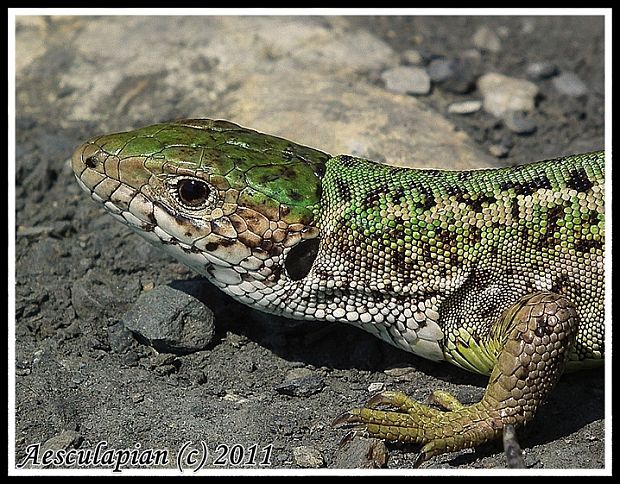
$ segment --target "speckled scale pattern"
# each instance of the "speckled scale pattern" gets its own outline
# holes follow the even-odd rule
[[[331,280],[344,291],[363,292],[367,311],[387,300],[397,309],[384,318],[373,319],[375,324],[388,324],[388,333],[396,345],[427,356],[415,346],[431,325],[435,337],[440,327],[444,338],[437,338],[447,359],[465,368],[483,373],[490,373],[502,342],[501,336],[490,338],[490,328],[504,310],[522,295],[538,290],[554,291],[567,296],[580,310],[581,326],[572,360],[601,360],[604,337],[603,313],[604,245],[603,160],[599,152],[509,168],[460,172],[395,168],[348,156],[335,157],[327,162],[320,220],[322,247],[313,272]]]

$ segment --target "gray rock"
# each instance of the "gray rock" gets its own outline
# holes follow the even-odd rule
[[[486,26],[481,26],[475,33],[472,38],[473,45],[479,49],[484,50],[495,53],[501,51],[501,42],[499,37],[493,30]]]
[[[527,77],[533,80],[540,80],[550,78],[558,73],[558,69],[556,65],[550,62],[534,62],[529,64],[526,68],[526,73]]]
[[[303,468],[319,468],[324,466],[325,464],[323,457],[321,453],[318,449],[312,447],[306,446],[299,446],[293,448],[293,457],[296,465]]]
[[[452,103],[447,108],[448,112],[454,114],[470,114],[476,112],[480,110],[482,106],[482,102],[479,100],[470,100],[466,101],[463,101]]]
[[[59,434],[49,439],[42,445],[41,454],[48,450],[52,450],[56,451],[61,450],[66,450],[70,448],[77,448],[83,440],[83,437],[77,431],[71,430],[64,430]]]
[[[274,389],[280,394],[299,397],[307,397],[319,392],[324,388],[325,384],[322,378],[318,375],[311,375],[298,378],[288,379]]]
[[[522,135],[527,135],[531,134],[535,132],[537,128],[535,121],[530,117],[523,113],[519,112],[510,112],[505,115],[503,119],[508,129],[513,132]]]
[[[589,91],[586,85],[575,73],[569,72],[565,72],[552,79],[552,82],[557,91],[566,95],[576,97],[584,95]]]
[[[454,64],[453,60],[443,57],[439,57],[430,61],[427,67],[427,71],[431,79],[435,83],[441,83],[445,81],[451,77],[454,73]]]
[[[169,286],[159,286],[149,292],[141,294],[130,310],[123,315],[122,320],[126,328],[143,338],[149,345],[162,352],[169,352],[180,354],[193,352],[205,349],[212,339],[214,332],[214,323],[213,312],[203,303],[194,296],[180,289]]]
[[[71,288],[71,302],[76,314],[80,319],[93,320],[100,320],[106,317],[118,317],[117,311],[120,307],[130,303],[137,285],[137,281],[133,281],[134,287],[118,287],[110,282],[113,278],[104,270],[98,269],[87,271],[85,276],[75,281]]]
[[[338,448],[334,456],[334,460],[330,467],[333,468],[351,468],[374,469],[386,467],[389,455],[388,450],[385,444],[382,440],[359,437],[353,437]]]
[[[520,111],[527,112],[532,111],[535,107],[535,98],[538,93],[538,89],[536,85],[529,81],[515,78],[496,73],[487,73],[479,78],[477,84],[480,91],[483,97],[483,106],[484,110],[499,118],[512,111]]]
[[[386,88],[391,91],[404,94],[423,95],[430,93],[431,85],[430,78],[426,71],[421,67],[400,66],[387,70],[382,73],[381,77],[385,83]]]
[[[473,89],[477,75],[477,70],[478,62],[475,58],[471,57],[451,59],[441,57],[432,60],[427,67],[429,75],[432,81],[440,85],[443,90],[460,94],[466,93]]]
[[[122,323],[118,322],[117,323],[107,327],[108,335],[108,342],[113,352],[120,353],[125,353],[130,347],[134,340],[131,332]]]

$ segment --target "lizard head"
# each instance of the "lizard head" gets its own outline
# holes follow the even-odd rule
[[[72,166],[79,185],[119,220],[129,226],[151,243],[162,245],[170,253],[223,288],[247,294],[251,288],[243,288],[243,282],[253,283],[257,280],[266,286],[282,277],[300,279],[309,269],[308,258],[318,246],[316,221],[322,176],[329,155],[284,139],[259,133],[226,121],[188,119],[150,126],[132,131],[96,137],[78,147],[72,156]],[[285,258],[293,250],[299,250],[297,257]]]

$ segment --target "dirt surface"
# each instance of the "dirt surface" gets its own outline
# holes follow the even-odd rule
[[[338,443],[347,431],[329,426],[339,413],[367,401],[371,383],[382,383],[422,401],[436,388],[451,391],[466,403],[480,399],[487,380],[444,364],[435,364],[396,349],[348,325],[290,321],[264,315],[233,302],[204,281],[201,297],[215,312],[215,336],[206,350],[186,355],[159,353],[124,330],[121,320],[142,292],[177,281],[200,278],[117,223],[79,189],[67,161],[73,149],[84,139],[103,132],[201,113],[205,117],[226,117],[232,112],[225,93],[235,91],[239,79],[210,77],[209,55],[188,70],[205,69],[204,84],[189,86],[187,93],[205,93],[204,101],[189,100],[164,82],[165,71],[138,72],[121,63],[115,72],[121,79],[94,103],[87,89],[114,73],[101,67],[96,49],[87,57],[78,54],[77,38],[102,19],[85,17],[32,17],[19,20],[15,40],[30,55],[17,58],[16,92],[15,387],[16,462],[22,462],[37,442],[52,447],[91,449],[104,440],[110,449],[166,449],[170,454],[169,468],[185,442],[204,442],[226,468],[257,469],[263,457],[269,468],[331,467],[340,462]],[[489,27],[501,45],[496,52],[479,48],[478,74],[494,72],[522,79],[528,63],[552,61],[560,72],[574,72],[588,88],[585,94],[575,97],[558,92],[551,78],[532,80],[540,90],[531,116],[537,128],[525,136],[510,131],[505,124],[482,110],[469,115],[448,114],[446,106],[455,101],[481,98],[474,85],[468,93],[455,93],[434,84],[430,94],[416,98],[426,110],[437,111],[468,136],[487,157],[491,146],[500,144],[509,150],[496,164],[511,164],[604,147],[604,33],[602,17],[535,17],[356,17],[318,20],[328,34],[335,32],[342,39],[363,33],[384,42],[393,52],[392,66],[400,64],[404,53],[414,48],[426,62],[434,56],[458,57],[473,48],[471,38],[480,27]],[[604,464],[604,390],[602,370],[565,375],[533,423],[518,434],[528,468],[536,469],[602,468]],[[505,468],[501,444],[489,444],[476,449],[441,456],[423,464],[423,468]],[[388,444],[387,469],[413,468],[417,447]],[[349,82],[382,87],[381,69],[361,69]],[[291,396],[281,385],[300,376],[308,386]],[[154,34],[152,63],[167,63]],[[132,18],[108,18],[110,28],[123,21],[131,26]],[[180,18],[167,19],[173,34]],[[149,82],[147,99],[138,89]],[[65,73],[72,72],[73,84],[66,82]],[[365,465],[364,458],[349,465]],[[210,459],[208,467],[221,468]]]

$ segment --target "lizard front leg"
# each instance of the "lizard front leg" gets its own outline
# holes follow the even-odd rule
[[[463,405],[453,396],[444,392],[435,392],[435,401],[445,409],[440,410],[415,402],[401,392],[383,392],[372,398],[365,408],[352,409],[335,419],[334,424],[360,424],[371,437],[423,445],[416,466],[432,457],[443,453],[477,446],[501,436],[505,425],[521,426],[531,420],[563,372],[570,352],[574,345],[578,327],[578,315],[573,305],[566,297],[551,292],[543,291],[527,295],[508,308],[492,326],[489,333],[489,341],[501,331],[506,337],[493,369],[484,395],[480,401],[471,405]],[[384,404],[394,407],[394,411],[377,410],[373,407]]]

